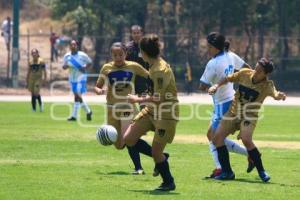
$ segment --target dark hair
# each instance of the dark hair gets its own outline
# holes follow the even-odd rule
[[[37,52],[37,53],[39,57],[39,50],[37,48],[33,48],[31,51],[31,55],[34,51]]]
[[[138,25],[132,25],[131,27],[131,31],[137,29],[141,31],[142,31],[142,27]]]
[[[211,32],[207,37],[207,42],[216,48],[220,50],[224,50],[225,42],[225,37],[219,33],[217,32]]]
[[[273,62],[269,60],[266,58],[261,58],[258,62],[263,68],[264,72],[267,74],[272,73],[272,72],[274,69],[275,68]]]
[[[227,39],[224,43],[224,51],[228,52],[230,48],[230,43]]]
[[[124,43],[119,42],[114,42],[111,47],[111,52],[113,48],[121,48],[125,53],[127,50],[126,46],[123,44]]]
[[[75,42],[78,47],[79,45],[79,41],[75,39],[71,39],[70,44],[70,46],[73,41]]]
[[[153,58],[157,58],[159,56],[160,52],[160,46],[159,37],[155,34],[149,34],[143,37],[142,38],[140,42],[140,46],[141,50],[145,52],[149,57]]]

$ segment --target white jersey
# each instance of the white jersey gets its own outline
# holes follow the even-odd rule
[[[234,70],[240,70],[245,63],[239,56],[232,52],[226,52],[222,51],[210,60],[207,64],[204,72],[200,80],[200,82],[204,83],[204,84],[212,86],[212,85],[216,84],[227,76],[234,73]],[[221,86],[213,96],[214,105],[215,104],[220,104],[228,101],[233,100],[235,92],[233,87],[233,83],[228,83],[222,86]]]
[[[1,28],[3,33],[10,33],[12,29],[13,24],[12,20],[9,24],[9,22],[7,19],[3,21]]]
[[[85,68],[87,64],[93,63],[92,62],[89,56],[85,53],[81,51],[78,51],[76,54],[72,55],[71,52],[70,52],[66,54],[65,55],[63,59],[64,63],[64,65],[68,65],[69,67],[69,81],[72,83],[84,82],[87,81],[87,77],[86,73],[81,72],[79,69]]]

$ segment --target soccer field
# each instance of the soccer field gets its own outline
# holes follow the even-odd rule
[[[167,150],[170,154],[169,162],[178,188],[174,192],[164,193],[151,191],[162,182],[159,178],[152,177],[153,161],[149,158],[142,156],[142,163],[147,175],[139,176],[133,176],[129,173],[134,169],[126,150],[121,151],[115,150],[112,146],[106,147],[99,145],[95,138],[96,127],[104,122],[105,113],[102,106],[92,106],[94,114],[93,122],[86,122],[84,116],[79,124],[56,119],[64,119],[68,117],[68,107],[63,105],[46,104],[44,113],[31,113],[30,103],[12,103],[0,102],[1,113],[0,128],[0,199],[40,199],[141,199],[239,199],[300,199],[300,171],[299,167],[300,147],[300,107],[292,106],[266,106],[263,113],[264,117],[258,124],[253,139],[262,142],[268,141],[285,142],[285,146],[277,147],[261,148],[264,164],[272,178],[269,184],[262,183],[254,170],[251,174],[246,174],[247,158],[231,153],[232,166],[236,174],[236,180],[223,182],[203,179],[214,167],[207,145],[195,142],[192,138],[204,138],[209,120],[200,120],[196,119],[197,114],[193,115],[191,119],[181,121],[178,126],[174,144],[168,145]],[[201,106],[196,113],[200,114],[207,118],[209,114],[204,114],[208,110],[212,110],[211,106]],[[187,117],[192,111],[188,106],[181,106],[181,117]],[[289,142],[299,145],[297,149],[289,148]]]

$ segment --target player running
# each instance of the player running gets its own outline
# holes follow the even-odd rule
[[[98,79],[96,84],[95,89],[96,94],[100,95],[105,93],[104,85],[106,81],[107,89],[107,93],[106,97],[107,103],[107,123],[113,126],[117,129],[118,133],[118,138],[114,145],[118,149],[122,149],[125,147],[125,143],[123,139],[123,136],[125,132],[133,118],[138,112],[137,105],[128,103],[127,98],[128,94],[134,93],[134,84],[136,76],[140,76],[147,79],[149,75],[148,71],[143,68],[142,66],[135,62],[125,60],[126,56],[126,48],[121,42],[117,42],[112,45],[111,50],[111,54],[113,61],[105,64],[102,68]],[[135,171],[131,174],[136,175],[141,175],[145,173],[141,165],[139,152],[151,157],[151,146],[143,140],[141,139],[135,144],[137,145],[131,147],[127,146],[129,154],[135,166]]]
[[[47,80],[46,66],[45,63],[41,57],[40,58],[39,51],[35,48],[31,50],[31,54],[32,58],[29,63],[29,66],[26,79],[27,85],[28,90],[31,92],[31,97],[32,111],[36,113],[36,100],[38,100],[39,107],[41,113],[43,110],[43,105],[40,93],[40,89],[42,85],[42,82]]]
[[[200,80],[200,89],[206,91],[210,86],[215,84],[225,77],[231,74],[236,70],[240,70],[242,68],[249,68],[249,65],[242,60],[239,56],[229,50],[230,43],[225,41],[225,37],[217,32],[212,32],[207,36],[208,54],[212,57],[206,66],[205,70]],[[223,116],[228,110],[231,104],[234,97],[234,91],[232,83],[228,83],[222,87],[213,96],[214,110],[213,114],[212,119],[207,132],[207,136],[209,141],[209,148],[213,158],[216,168],[209,177],[212,178],[221,174],[222,170],[219,162],[217,153],[216,148],[212,142],[212,138]],[[225,138],[225,144],[229,151],[233,152],[247,156],[247,150],[234,141]],[[252,171],[254,167],[253,163],[249,159],[248,164],[249,162],[247,171],[248,173]]]
[[[69,69],[69,81],[75,98],[74,99],[74,103],[72,115],[68,119],[68,121],[76,121],[78,111],[82,105],[86,113],[86,119],[89,121],[93,120],[92,119],[92,112],[88,105],[83,101],[82,94],[86,93],[87,91],[87,77],[86,70],[90,67],[92,62],[90,58],[87,54],[83,52],[78,50],[78,45],[76,40],[71,40],[70,45],[70,52],[66,53],[63,59],[64,62],[63,67],[64,70]]]
[[[279,92],[275,89],[273,81],[269,80],[268,76],[273,71],[274,67],[273,63],[265,58],[261,58],[256,65],[255,70],[247,69],[243,69],[233,74],[229,74],[226,78],[224,78],[216,84],[208,89],[209,94],[214,94],[227,83],[231,82],[239,84],[235,97],[228,111],[225,115],[220,124],[213,139],[213,141],[217,148],[218,158],[222,167],[222,171],[221,175],[215,177],[215,179],[222,180],[231,180],[235,178],[235,175],[230,166],[229,154],[224,142],[225,138],[230,134],[235,132],[236,130],[240,130],[239,138],[240,138],[247,149],[248,154],[253,161],[255,166],[257,169],[259,176],[263,182],[267,182],[270,180],[270,176],[266,173],[261,160],[261,155],[257,148],[253,142],[252,137],[258,118],[258,112],[264,100],[267,96],[271,96],[276,100],[285,100],[286,96],[284,92]]]
[[[155,133],[152,144],[152,154],[155,164],[156,169],[158,170],[164,182],[155,190],[164,191],[170,191],[176,188],[173,176],[172,176],[169,168],[168,157],[163,152],[167,143],[172,143],[175,134],[179,113],[178,101],[177,96],[177,92],[174,75],[169,64],[160,57],[160,44],[158,36],[154,34],[151,34],[143,37],[140,42],[141,53],[143,58],[149,65],[149,84],[150,96],[140,97],[129,94],[128,99],[130,103],[145,103],[145,106],[134,119],[132,123],[127,130],[124,136],[125,143],[129,146],[134,146],[146,132],[151,130],[156,132]]]

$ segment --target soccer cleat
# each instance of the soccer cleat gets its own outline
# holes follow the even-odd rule
[[[145,173],[143,169],[137,169],[139,170],[134,170],[132,173],[132,175],[144,175]]]
[[[267,182],[272,178],[264,171],[258,172],[259,174],[259,176],[263,182]]]
[[[69,121],[76,121],[76,118],[74,117],[70,117],[66,120]]]
[[[156,165],[153,170],[153,175],[152,173],[153,177],[155,177],[159,176],[159,172],[157,168],[156,169]],[[168,153],[164,153],[164,154],[166,158],[167,161],[169,157],[169,154]]]
[[[163,182],[160,186],[155,189],[155,191],[172,191],[176,189],[176,186],[174,182],[169,183],[165,183]]]
[[[222,169],[221,168],[217,168],[213,170],[211,175],[205,178],[215,178],[217,176],[221,175],[222,171]]]
[[[252,159],[248,156],[248,162],[247,173],[250,173],[255,167],[255,165]]]
[[[218,176],[214,177],[214,179],[219,180],[234,180],[235,179],[235,175],[234,172],[223,172]]]
[[[91,121],[92,119],[92,111],[89,111],[91,112],[87,113],[86,117],[87,121]]]

